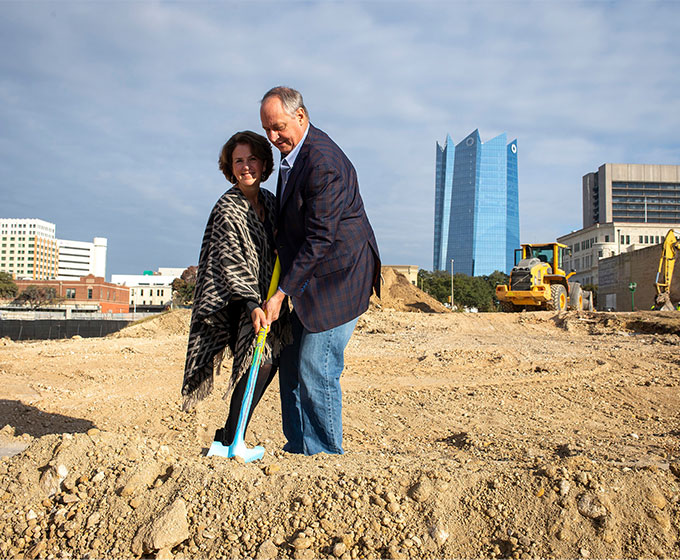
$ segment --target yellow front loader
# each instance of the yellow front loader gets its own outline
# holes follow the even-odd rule
[[[568,282],[573,273],[567,274],[562,265],[568,246],[558,243],[547,244],[523,244],[515,252],[515,265],[510,273],[510,285],[497,285],[496,296],[500,303],[502,310],[508,312],[526,310],[550,310],[563,311],[569,308],[579,310],[593,310],[592,292],[582,289],[579,282]]]

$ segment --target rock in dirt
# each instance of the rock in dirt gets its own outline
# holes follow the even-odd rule
[[[443,546],[449,537],[449,533],[443,523],[437,521],[430,529],[430,534],[437,544],[439,546]]]
[[[40,477],[39,483],[42,489],[49,498],[61,490],[62,483],[68,474],[68,470],[66,466],[62,464],[57,465],[49,465],[42,473]]]
[[[433,492],[434,488],[430,480],[424,477],[409,490],[409,495],[417,502],[424,502],[428,500],[431,496]]]
[[[150,553],[167,548],[172,548],[190,538],[186,504],[183,499],[179,498],[169,506],[154,520],[139,529],[133,540],[131,549],[134,554]]]
[[[596,496],[587,492],[578,498],[577,507],[580,514],[591,519],[598,520],[606,517],[608,512],[604,506]]]
[[[129,497],[141,490],[145,489],[152,486],[155,480],[161,474],[161,465],[154,461],[140,464],[125,483],[120,490],[120,495],[123,497]]]
[[[258,548],[255,558],[257,560],[272,560],[278,558],[278,548],[271,539],[267,539],[262,542]]]
[[[655,488],[651,488],[647,493],[647,499],[655,506],[659,509],[664,509],[667,504],[666,500],[663,495],[659,491],[659,490]]]

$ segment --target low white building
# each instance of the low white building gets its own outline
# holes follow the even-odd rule
[[[595,224],[583,229],[572,232],[556,239],[569,247],[571,255],[565,259],[564,268],[568,272],[573,270],[577,273],[570,279],[585,284],[598,284],[598,260],[623,253],[630,252],[663,242],[668,230],[680,228],[680,224],[611,222],[602,224]]]
[[[142,311],[146,310],[151,311],[164,309],[172,304],[172,282],[179,276],[154,274],[130,275],[113,274],[110,281],[115,284],[126,286],[130,288],[130,305],[131,311]]]
[[[57,239],[59,251],[59,262],[58,279],[63,280],[76,279],[92,274],[97,277],[105,277],[106,271],[107,239],[100,237],[95,237],[92,242],[88,242]]]

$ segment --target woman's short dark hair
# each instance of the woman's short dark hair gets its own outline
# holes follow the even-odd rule
[[[252,131],[243,131],[235,134],[226,142],[222,148],[219,159],[219,167],[229,182],[233,184],[238,183],[233,174],[233,169],[232,154],[237,145],[242,144],[247,144],[251,148],[252,154],[263,161],[262,182],[266,181],[272,173],[274,165],[271,146],[265,137]]]

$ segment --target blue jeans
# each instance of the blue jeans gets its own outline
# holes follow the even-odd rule
[[[358,318],[327,331],[313,333],[306,330],[294,312],[291,316],[294,342],[281,352],[279,376],[283,429],[287,442],[283,450],[290,452],[311,455],[321,452],[332,454],[342,454],[342,398],[340,378],[344,365],[344,350],[351,337]]]

